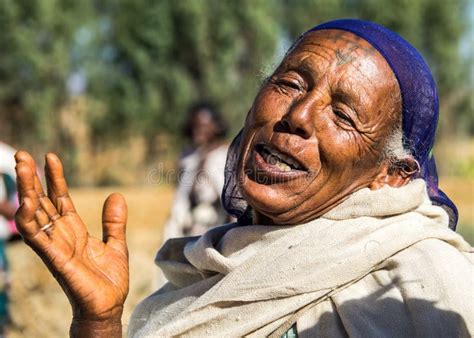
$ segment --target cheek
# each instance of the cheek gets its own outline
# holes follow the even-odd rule
[[[246,118],[242,139],[242,151],[240,161],[242,161],[248,154],[250,144],[257,133],[262,133],[271,134],[275,124],[285,115],[291,103],[288,97],[283,97],[270,88],[266,87],[261,89],[254,102],[253,105]]]
[[[250,122],[249,125],[259,127],[279,120],[288,112],[292,102],[291,98],[276,91],[270,86],[262,88],[255,100],[251,110],[245,122]]]
[[[318,140],[319,146],[321,165],[327,169],[334,170],[342,167],[346,167],[349,162],[351,162],[354,157],[358,152],[359,148],[357,144],[356,136],[352,132],[348,132],[342,129],[332,120],[327,116],[325,120],[320,122],[316,131],[316,136]]]
[[[371,151],[371,145],[366,142],[357,132],[347,131],[341,128],[333,120],[329,120],[324,124],[325,128],[318,128],[317,133],[322,171],[326,174],[326,177],[355,177],[370,168],[374,167],[377,161]]]

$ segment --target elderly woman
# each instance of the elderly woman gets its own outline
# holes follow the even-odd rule
[[[155,258],[170,282],[138,305],[129,325],[129,334],[134,337],[203,336],[235,337],[240,336],[382,337],[421,336],[458,337],[474,334],[472,249],[454,230],[458,214],[450,200],[438,189],[435,163],[431,152],[438,116],[438,98],[430,71],[418,52],[398,35],[376,24],[357,20],[336,20],[316,27],[305,33],[289,51],[279,67],[263,84],[248,115],[244,128],[234,141],[228,155],[223,199],[227,210],[239,218],[239,222],[214,228],[202,236],[169,240]],[[128,291],[128,269],[125,239],[126,207],[123,197],[115,193],[106,200],[103,213],[103,241],[89,236],[69,197],[60,161],[53,153],[46,156],[47,197],[43,192],[31,158],[26,152],[16,154],[21,205],[17,221],[25,240],[40,256],[62,286],[73,307],[72,336],[103,337],[120,336],[122,308]]]

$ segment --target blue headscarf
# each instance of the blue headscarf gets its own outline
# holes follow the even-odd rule
[[[455,230],[458,218],[458,211],[453,202],[439,189],[437,169],[432,151],[439,114],[439,102],[435,83],[428,66],[418,51],[399,35],[377,24],[367,21],[355,19],[341,19],[324,23],[313,28],[302,35],[303,36],[309,32],[327,29],[336,29],[350,32],[367,41],[383,56],[391,68],[397,79],[401,91],[402,103],[402,119],[403,145],[418,162],[420,169],[415,178],[421,178],[425,180],[429,196],[433,204],[443,207],[448,213],[450,220],[449,225],[451,229]],[[231,145],[226,166],[226,181],[222,196],[224,206],[228,212],[239,217],[243,215],[246,208],[246,204],[239,192],[231,166],[236,169],[237,152],[240,142],[241,132]]]
[[[438,177],[435,160],[432,151],[439,114],[439,102],[435,83],[429,68],[419,52],[399,35],[373,22],[355,19],[341,19],[324,23],[313,28],[307,32],[328,29],[337,29],[350,32],[369,42],[385,59],[390,66],[396,77],[401,91],[402,103],[402,119],[403,141],[404,146],[413,155],[420,165],[418,176],[426,181],[429,196],[433,203],[442,207],[448,212],[450,219],[450,228],[455,230],[458,219],[458,211],[454,204],[438,186]]]

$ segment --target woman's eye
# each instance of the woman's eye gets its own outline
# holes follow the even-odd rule
[[[337,109],[333,109],[334,114],[337,116],[340,121],[350,126],[354,127],[354,123],[350,117],[341,111]]]
[[[304,86],[299,80],[291,78],[287,78],[283,77],[279,78],[278,77],[274,77],[270,79],[271,82],[280,88],[286,90],[290,90],[294,91],[301,92],[304,90]]]
[[[286,80],[281,80],[280,83],[285,86],[292,89],[299,91],[303,90],[302,89],[301,85],[298,83],[292,81]]]

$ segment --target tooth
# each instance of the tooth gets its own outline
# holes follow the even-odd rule
[[[296,168],[300,167],[299,166],[292,158],[289,158],[289,157],[282,154],[283,155],[282,157],[284,161]]]
[[[286,172],[291,171],[291,167],[290,167],[286,164],[282,162],[279,162],[277,165],[279,169]]]
[[[280,170],[285,171],[290,171],[294,169],[301,169],[302,167],[292,158],[275,150],[271,149],[263,145],[261,154],[265,161],[270,164],[277,166]]]
[[[277,157],[280,161],[285,162],[285,164],[289,165],[297,169],[300,169],[301,167],[297,162],[288,156],[277,151],[271,151],[267,148],[265,148],[265,150],[270,152],[271,155]]]
[[[285,159],[289,164],[298,169],[300,168],[300,165],[294,160],[292,158],[286,157]]]

